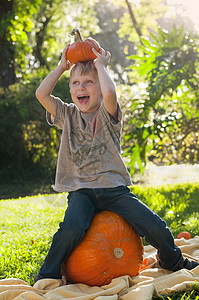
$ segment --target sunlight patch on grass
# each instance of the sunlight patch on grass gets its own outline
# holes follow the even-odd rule
[[[66,195],[59,194],[61,195],[48,195],[46,200],[44,196],[20,198],[17,200],[0,200],[0,207],[1,214],[0,225],[0,279],[14,277],[20,278],[32,284],[34,277],[38,271],[46,255],[52,239],[52,237],[57,230],[60,221],[62,221],[66,207]],[[65,206],[61,206],[61,204],[65,204]],[[51,196],[53,200],[50,201]]]

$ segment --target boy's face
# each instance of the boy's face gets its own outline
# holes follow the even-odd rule
[[[97,110],[101,104],[102,100],[102,95],[100,85],[97,74],[93,73],[95,72],[90,72],[84,75],[80,74],[80,71],[78,67],[71,76],[70,81],[70,90],[72,99],[79,109],[81,111],[85,113],[91,113]]]

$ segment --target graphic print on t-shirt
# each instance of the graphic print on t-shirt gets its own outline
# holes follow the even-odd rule
[[[102,159],[104,155],[107,150],[107,146],[103,138],[99,120],[96,115],[92,120],[88,122],[88,127],[82,132],[80,128],[73,125],[71,129],[70,142],[70,154],[73,161],[76,166],[81,169],[81,173],[84,173],[84,167],[86,172],[92,171],[102,166]],[[100,131],[100,138],[98,138],[98,134]]]
[[[99,119],[97,118],[97,114],[94,119],[88,123],[90,128],[90,131],[93,136],[94,140],[95,139],[100,129]]]

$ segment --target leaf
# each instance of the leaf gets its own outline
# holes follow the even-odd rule
[[[139,47],[142,51],[146,48],[150,49],[149,43],[153,43],[153,48],[151,52],[147,50],[147,54],[134,56],[135,62],[132,68],[143,82],[139,91],[142,101],[136,102],[132,109],[132,118],[129,118],[126,134],[130,133],[128,143],[137,144],[139,147],[134,148],[131,155],[128,151],[124,151],[132,158],[131,164],[133,167],[137,164],[141,170],[145,162],[146,157],[150,155],[150,151],[157,151],[153,161],[171,163],[176,161],[180,162],[188,161],[197,162],[199,150],[197,145],[199,126],[198,94],[199,86],[197,76],[199,68],[198,39],[192,35],[185,34],[183,27],[179,29],[175,27],[169,32],[166,32],[159,28],[158,35],[151,34],[153,41],[149,41],[143,40],[144,46]],[[151,116],[153,116],[154,124],[150,126],[148,132],[146,127],[143,131],[144,124],[152,124]],[[126,146],[124,142],[123,148]]]

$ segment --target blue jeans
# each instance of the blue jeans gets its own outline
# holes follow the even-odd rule
[[[81,240],[90,226],[95,213],[106,210],[114,212],[121,216],[129,222],[135,230],[141,237],[145,237],[146,241],[157,249],[160,265],[166,269],[175,271],[182,268],[184,260],[181,251],[174,243],[173,237],[165,222],[144,204],[138,200],[136,196],[130,192],[129,188],[125,186],[119,186],[115,188],[86,189],[82,189],[69,193],[68,200],[68,205],[63,222],[59,224],[60,227],[54,236],[50,249],[42,267],[39,272],[40,277],[51,278],[61,279],[61,264],[66,259]]]

